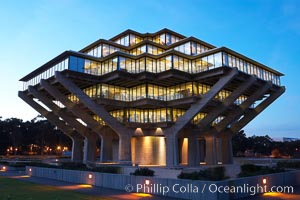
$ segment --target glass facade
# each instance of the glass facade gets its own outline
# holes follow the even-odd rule
[[[128,34],[114,41],[115,43],[125,46],[132,46],[141,42],[142,40],[143,42],[143,38],[140,37],[133,34]]]
[[[175,86],[167,87],[163,87],[158,85],[150,84],[143,84],[135,87],[129,88],[105,84],[98,84],[83,90],[88,96],[94,99],[100,98],[131,102],[143,99],[153,99],[163,101],[169,101],[186,98],[194,96],[201,96],[210,90],[211,86],[194,82],[186,82],[188,83],[180,84]],[[215,100],[222,101],[229,96],[232,92],[226,90],[222,90],[215,96]],[[240,104],[247,99],[247,96],[243,95],[234,101],[236,105],[240,105]],[[72,94],[68,95],[68,97],[73,103],[78,103],[78,100],[76,96]]]
[[[118,110],[110,111],[110,114],[120,122],[123,123],[161,123],[172,122],[176,122],[178,118],[182,116],[187,111],[183,109],[168,108],[148,109],[142,109],[128,108],[130,109]],[[207,115],[206,113],[198,113],[193,119],[190,123],[195,124],[197,123]]]
[[[239,70],[248,74],[256,75],[259,78],[263,80],[270,81],[274,84],[279,85],[280,85],[280,77],[277,75],[258,66],[250,62],[248,62],[242,59],[232,55],[226,52],[223,53],[224,66],[235,67],[239,69]]]
[[[113,41],[107,41],[103,40],[89,48],[82,53],[72,52],[71,51],[59,56],[54,60],[50,61],[51,65],[46,65],[34,72],[36,76],[25,81],[23,88],[25,91],[31,85],[38,85],[42,79],[48,79],[54,76],[56,71],[61,71],[68,70],[76,72],[98,76],[100,80],[102,75],[119,71],[134,74],[145,72],[156,74],[171,70],[175,73],[179,71],[192,74],[196,77],[200,73],[215,69],[221,67],[227,67],[236,68],[241,72],[248,74],[253,75],[262,80],[269,81],[276,85],[280,85],[280,73],[279,73],[226,48],[215,49],[211,46],[199,40],[191,38],[178,37],[179,33],[173,35],[167,32],[154,35],[148,34],[137,36],[140,34],[126,33]],[[182,99],[194,97],[202,98],[212,87],[208,81],[204,83],[195,81],[197,79],[183,80],[185,83],[176,84],[175,79],[169,78],[170,83],[165,85],[173,85],[168,87],[155,84],[154,79],[150,83],[146,81],[139,83],[133,87],[124,87],[113,85],[113,80],[110,84],[100,83],[87,88],[81,88],[85,93],[94,100],[98,100],[105,99],[126,102],[138,102],[132,105],[140,105],[142,99],[149,99],[161,102],[150,101],[154,104],[150,106],[145,105],[136,107],[112,107],[109,113],[121,123],[174,123],[187,111],[184,109],[179,109],[177,105],[173,107],[168,105],[175,105],[185,101],[174,101]],[[220,91],[214,98],[214,102],[218,103],[223,101],[233,92],[226,88]],[[208,114],[202,112],[194,116],[190,123],[197,124]],[[241,95],[234,102],[235,105],[240,105],[249,97],[245,95]],[[67,98],[77,104],[81,101],[73,94],[67,94]],[[219,116],[210,124],[213,126],[219,123],[225,116]],[[105,125],[104,121],[94,114],[93,117],[99,124]],[[63,105],[55,103],[62,108]],[[186,108],[183,105],[179,108]]]
[[[272,83],[280,86],[280,77],[274,73],[260,67],[254,64],[232,55],[226,52],[218,52],[210,55],[197,58],[191,60],[180,56],[171,54],[160,58],[155,59],[150,57],[143,57],[139,59],[133,59],[120,56],[113,57],[101,62],[74,56],[70,56],[41,73],[28,81],[24,82],[24,90],[28,88],[29,85],[35,85],[39,83],[41,79],[46,79],[54,76],[54,72],[57,71],[70,70],[99,76],[118,70],[122,70],[132,74],[146,71],[153,73],[158,73],[172,69],[176,69],[188,73],[194,74],[224,66],[231,67],[235,67],[239,70],[248,74],[256,75],[260,79],[273,82]]]
[[[57,71],[62,71],[68,69],[69,69],[69,58],[66,58],[64,59],[56,64],[55,64],[36,76],[27,81],[23,82],[23,90],[29,89],[28,88],[28,86],[32,86],[36,85],[40,83],[41,79],[47,79],[54,76],[56,70]]]
[[[188,55],[195,55],[200,54],[209,50],[209,49],[211,49],[206,46],[202,45],[202,44],[191,41],[176,47],[173,49],[175,50]]]
[[[172,35],[168,33],[165,33],[158,35],[152,38],[152,41],[158,44],[165,45],[170,45],[177,42],[181,40],[183,38],[180,38],[176,36]]]

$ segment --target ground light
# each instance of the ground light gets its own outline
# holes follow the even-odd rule
[[[267,184],[267,180],[268,179],[264,178],[263,177],[262,182],[264,185]]]
[[[6,171],[6,166],[2,166],[2,171]]]
[[[150,185],[150,180],[148,179],[145,180],[145,185]]]
[[[93,177],[92,173],[91,175],[90,173],[88,176],[89,179],[92,179]]]

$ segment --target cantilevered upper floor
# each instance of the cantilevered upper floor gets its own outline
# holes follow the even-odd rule
[[[238,68],[239,71],[257,76],[260,79],[271,82],[276,85],[280,85],[280,78],[283,74],[234,51],[225,47],[217,47],[192,37],[186,37],[167,29],[163,29],[153,34],[147,33],[143,34],[130,30],[125,31],[109,40],[105,40],[101,39],[84,48],[78,52],[74,51],[66,51],[19,80],[24,82],[24,91],[31,85],[35,85],[39,83],[41,79],[46,79],[54,76],[54,72],[68,70],[100,76],[116,71],[121,71],[133,74],[145,72],[154,73],[161,73],[170,70],[178,70],[192,74],[196,74],[220,67],[229,67]]]

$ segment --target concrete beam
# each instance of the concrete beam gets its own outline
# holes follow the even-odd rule
[[[37,98],[44,104],[54,112],[52,113],[54,113],[65,121],[69,124],[74,128],[75,128],[77,132],[79,132],[82,136],[86,136],[90,134],[92,134],[91,130],[84,126],[79,122],[77,121],[75,116],[73,117],[72,117],[69,115],[54,103],[48,98],[40,92],[39,92],[31,86],[29,86],[28,89],[31,94]]]
[[[107,111],[103,106],[96,103],[87,95],[75,84],[74,83],[59,72],[55,72],[55,77],[58,81],[61,84],[68,90],[72,93],[76,95],[79,100],[88,108],[97,115],[105,121],[116,133],[120,134],[124,134],[132,131],[130,130],[129,130],[116,119],[112,116]]]
[[[23,92],[19,91],[18,96],[33,108],[42,115],[54,125],[56,126],[67,135],[70,136],[74,131],[75,130],[62,121],[53,113],[48,111],[29,97]]]
[[[251,77],[247,79],[227,97],[224,101],[211,112],[203,119],[199,122],[197,126],[203,128],[208,126],[221,114],[226,111],[226,110],[230,105],[234,103],[235,100],[240,96],[256,81],[256,77],[252,76]]]
[[[213,128],[210,132],[215,132],[219,134],[226,129],[228,125],[239,118],[244,112],[247,109],[261,97],[271,88],[272,84],[268,82],[267,82],[258,90],[249,97],[234,111],[233,111],[227,116],[219,123],[215,126]]]
[[[58,127],[61,131],[72,139],[72,156],[71,160],[75,162],[81,162],[82,160],[82,145],[83,137],[78,133],[71,127],[59,119],[60,118],[53,113],[48,111],[40,105],[30,98],[23,92],[19,91],[18,96],[27,103],[38,112],[46,118],[49,122]]]
[[[198,101],[194,104],[192,104],[190,108],[186,111],[184,115],[180,117],[172,127],[165,129],[165,132],[170,132],[174,134],[178,134],[178,133],[188,122],[192,120],[194,116],[200,112],[207,105],[224,87],[227,84],[238,74],[238,70],[235,68],[231,68],[229,72],[218,80],[210,90]]]
[[[41,86],[50,94],[64,105],[76,116],[86,123],[88,126],[90,128],[95,132],[99,134],[101,134],[103,126],[93,119],[93,117],[81,109],[76,104],[72,102],[63,95],[59,90],[52,86],[46,81],[45,80],[41,80]]]
[[[234,134],[236,133],[249,123],[252,120],[265,109],[279,97],[285,92],[285,87],[280,87],[276,92],[269,94],[271,95],[264,100],[257,106],[252,110],[246,114],[245,114],[243,118],[233,125],[232,126],[230,129],[230,131]]]

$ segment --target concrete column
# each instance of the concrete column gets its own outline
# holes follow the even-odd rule
[[[72,156],[71,158],[72,162],[82,162],[83,158],[83,145],[84,141],[83,137],[79,137],[71,136],[72,142]]]
[[[107,133],[103,133],[101,139],[101,150],[100,161],[102,162],[106,162],[110,161],[110,163],[113,159],[113,147],[112,143],[113,137],[111,134]]]
[[[199,148],[198,146],[199,142],[195,136],[193,135],[192,135],[188,137],[188,166],[198,166],[200,162]]]
[[[213,165],[217,164],[216,157],[216,145],[215,136],[207,136],[206,138],[205,136],[205,140],[206,152],[205,161],[207,165]]]
[[[205,162],[205,153],[206,155],[205,151],[206,147],[205,149],[205,139],[202,138],[198,140],[198,145],[199,145],[198,147],[199,157],[195,157],[198,159],[196,159],[196,163]]]
[[[179,150],[178,154],[179,152],[178,156],[178,160],[180,164],[183,164],[183,158],[184,160],[183,156],[184,158],[183,152],[183,148],[184,138],[178,138],[178,150]]]
[[[222,162],[222,142],[221,138],[216,137],[215,139],[216,145],[216,163],[219,164],[217,163]]]
[[[119,139],[119,162],[122,163],[130,164],[132,163],[131,156],[131,134],[120,134]]]
[[[167,167],[173,167],[178,165],[178,159],[179,155],[178,150],[178,140],[176,135],[171,133],[170,134],[166,134],[166,163]]]
[[[84,143],[84,152],[83,163],[87,164],[92,163],[94,163],[96,159],[96,153],[97,143],[98,135],[94,134],[90,134],[90,135],[85,136]]]
[[[230,136],[225,136],[221,138],[222,140],[222,164],[233,164],[233,159],[232,142],[232,137]]]

